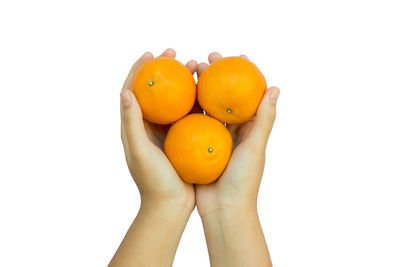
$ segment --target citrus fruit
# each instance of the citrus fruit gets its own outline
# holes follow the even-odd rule
[[[178,61],[174,59],[166,57],[159,57],[144,63],[135,73],[132,79],[132,89],[142,110],[143,116],[148,121],[158,124],[169,124],[185,116],[192,109],[196,96],[196,85],[192,73],[182,64]]]
[[[264,76],[254,64],[247,60],[240,57],[226,57],[211,64],[202,72],[199,78],[197,88],[197,98],[200,105],[209,115],[223,122],[230,124],[237,124],[245,122],[255,115],[259,104],[263,96],[267,86]]]
[[[229,132],[223,124],[217,120],[206,115],[198,113],[194,113],[187,116],[172,125],[167,134],[164,145],[164,152],[182,180],[188,183],[199,184],[207,184],[217,180],[224,170],[230,158],[232,150],[232,138]]]

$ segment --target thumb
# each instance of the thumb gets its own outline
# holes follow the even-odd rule
[[[270,134],[273,127],[276,116],[276,105],[278,97],[279,97],[280,91],[278,87],[271,87],[266,91],[260,104],[258,108],[257,113],[255,118],[254,127],[251,134],[251,138],[259,148],[261,142],[265,148]]]
[[[123,89],[120,94],[121,100],[121,134],[125,148],[126,150],[128,144],[130,152],[136,152],[140,151],[140,146],[143,146],[143,141],[146,136],[142,115],[142,112],[139,104],[133,92],[127,89]]]

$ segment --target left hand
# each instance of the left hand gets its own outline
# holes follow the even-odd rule
[[[196,199],[196,203],[199,214],[203,217],[211,213],[224,211],[231,212],[249,212],[256,213],[257,196],[265,164],[265,151],[269,136],[273,126],[276,114],[276,102],[279,95],[279,89],[275,87],[271,87],[266,91],[255,116],[250,120],[242,124],[227,126],[232,136],[234,144],[231,158],[224,172],[216,182],[206,185],[195,185]],[[209,58],[210,64],[222,58],[219,53],[210,53]],[[208,66],[206,63],[200,63],[197,70],[198,76]],[[242,55],[242,57],[248,60],[246,56]]]

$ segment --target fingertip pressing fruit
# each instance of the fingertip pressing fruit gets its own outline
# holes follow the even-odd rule
[[[183,181],[194,184],[209,184],[219,178],[229,161],[232,150],[232,138],[229,132],[223,124],[217,120],[206,115],[198,113],[194,113],[187,116],[172,125],[167,134],[164,145],[164,151],[176,171]]]
[[[192,73],[182,64],[178,61],[174,59],[166,57],[158,57],[144,63],[135,73],[132,79],[132,89],[142,110],[143,116],[146,120],[158,124],[169,124],[178,120],[185,116],[192,109],[196,96],[196,85]]]
[[[198,81],[197,90],[197,98],[200,105],[209,115],[223,122],[230,124],[237,124],[245,122],[255,115],[259,104],[266,90],[267,86],[265,79],[263,75],[256,65],[247,60],[240,57],[226,57],[215,62],[208,66],[201,74]]]

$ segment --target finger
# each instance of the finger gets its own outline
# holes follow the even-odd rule
[[[176,56],[176,51],[174,49],[170,48],[169,48],[165,50],[160,56],[168,57],[171,58],[175,58]]]
[[[220,53],[216,52],[211,52],[213,53],[209,54],[208,59],[209,63],[211,64],[216,61],[220,59],[222,59],[222,57]]]
[[[275,87],[271,87],[266,91],[260,104],[257,111],[254,122],[254,126],[250,134],[249,139],[253,141],[255,145],[260,146],[260,143],[264,145],[263,149],[267,143],[270,134],[275,121],[276,113],[276,103],[279,96],[280,92],[279,88]]]
[[[197,63],[195,60],[190,60],[185,66],[187,67],[192,74],[194,74],[194,73],[197,69],[198,64]]]
[[[120,93],[121,101],[121,123],[122,135],[125,139],[124,146],[129,146],[129,151],[133,152],[133,153],[141,151],[141,147],[146,136],[142,115],[141,109],[133,92],[129,90],[125,89]]]
[[[238,124],[233,124],[231,125],[227,125],[227,128],[231,134],[233,140],[235,140],[237,136],[237,134],[238,128],[242,125]]]
[[[232,133],[230,134],[234,134],[241,125],[242,124],[229,124],[228,126],[227,124],[227,129]]]
[[[198,79],[199,77],[204,70],[208,67],[208,64],[203,62],[199,64],[198,65],[197,69],[197,73]]]
[[[246,55],[242,54],[243,55],[238,56],[244,59],[249,60],[249,59]]]
[[[153,57],[152,53],[148,52],[145,52],[134,64],[131,69],[124,83],[122,90],[130,88],[132,78],[137,69],[144,63],[147,61],[148,61],[153,58]]]

